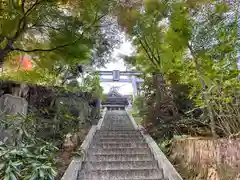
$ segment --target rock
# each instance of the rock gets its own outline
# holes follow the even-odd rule
[[[11,94],[4,94],[0,99],[0,111],[5,115],[13,115],[11,116],[20,115],[26,116],[27,113],[28,103],[24,98],[19,97],[10,95]],[[1,133],[0,134],[0,140],[3,142],[12,144],[15,143],[15,144],[21,142],[22,138],[22,131],[15,132],[15,130],[11,128],[6,129],[2,128],[1,130],[0,128]],[[17,121],[16,123],[18,123]]]
[[[64,151],[69,151],[67,152],[72,151],[73,151],[74,145],[71,139],[72,138],[72,134],[68,133],[65,137],[64,141],[63,146]]]
[[[78,146],[80,141],[80,139],[77,133],[74,133],[71,139],[72,142],[74,146],[74,148]]]
[[[0,110],[6,114],[9,115],[16,115],[20,114],[23,115],[27,115],[28,102],[23,98],[17,96],[13,96],[9,94],[4,94],[0,99]]]
[[[62,147],[62,151],[61,156],[60,156],[64,163],[69,164],[71,160],[72,154],[74,149],[74,145],[71,139],[72,138],[72,134],[68,133],[65,137],[64,142]]]
[[[9,132],[5,130],[1,129],[0,132],[0,141],[3,143],[8,143],[6,144],[11,143],[12,144],[13,143],[13,139],[10,133],[11,132]]]

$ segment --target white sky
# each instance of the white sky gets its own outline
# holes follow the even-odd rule
[[[123,42],[118,49],[115,49],[112,55],[114,61],[107,64],[106,63],[106,68],[100,68],[97,70],[104,70],[108,71],[117,70],[126,71],[127,69],[123,61],[119,57],[119,55],[130,55],[133,51],[134,50],[132,45],[130,41],[129,43],[125,38]],[[114,86],[120,86],[119,91],[121,94],[125,95],[132,94],[133,92],[132,86],[131,83],[127,83],[111,82],[102,82],[101,85],[104,89],[104,93],[108,93],[111,87]],[[113,78],[111,77],[105,77],[108,78]]]

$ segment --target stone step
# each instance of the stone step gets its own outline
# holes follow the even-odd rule
[[[122,130],[133,130],[133,127],[129,127],[128,125],[114,125],[116,126],[108,125],[103,125],[101,128],[101,130],[105,130],[106,128],[110,130],[112,129],[113,130],[117,129]]]
[[[112,121],[110,122],[106,122],[101,125],[104,126],[109,126],[113,127],[118,126],[125,126],[131,128],[129,127],[133,128],[132,124],[130,123],[132,122],[124,122],[116,121]]]
[[[129,137],[128,139],[126,138],[121,138],[115,137],[117,138],[94,138],[92,142],[94,143],[95,142],[101,142],[105,143],[112,142],[120,143],[125,142],[144,142],[146,141],[142,138],[137,138],[139,139]]]
[[[125,151],[121,152],[105,152],[107,151],[103,152],[91,152],[91,151],[87,154],[92,155],[97,155],[95,156],[100,155],[117,155],[115,156],[120,155],[149,155],[152,153],[148,152],[123,152]]]
[[[94,170],[94,169],[98,170],[102,169],[106,170],[111,169],[136,169],[140,168],[147,169],[157,169],[158,167],[157,161],[155,160],[151,160],[153,161],[90,161],[84,162],[84,166],[88,166],[86,167],[90,170]]]
[[[145,179],[141,178],[140,179],[138,178],[133,178],[135,179],[132,178],[128,179],[130,178],[126,179],[117,179],[120,180],[167,180],[169,179],[161,178],[162,179],[156,178],[146,178],[148,179],[144,178]],[[90,179],[82,178],[84,179],[81,178],[77,180],[111,180],[113,179],[106,178],[102,178],[96,177],[95,179],[91,177]]]
[[[119,116],[116,118],[117,117],[112,117],[109,116],[105,117],[105,118],[103,123],[107,123],[105,124],[110,123],[131,123],[130,119],[126,116]]]
[[[114,153],[118,154],[120,153],[135,154],[151,154],[151,153],[150,149],[145,147],[141,148],[111,148],[113,147],[105,148],[101,148],[97,147],[99,148],[89,148],[88,152],[91,153],[95,152],[96,153]]]
[[[141,133],[137,130],[118,130],[120,131],[112,130],[98,130],[97,133],[102,134],[139,134]]]
[[[152,155],[150,154],[97,154],[93,155],[95,154],[91,154],[87,156],[87,160],[94,161],[150,161],[154,159]]]
[[[102,127],[122,127],[133,128],[133,126],[129,123],[116,122],[112,122],[110,123],[104,123],[103,122]]]
[[[110,120],[108,119],[106,119],[110,117],[108,117],[106,118],[104,119],[103,124],[103,125],[106,124],[113,124],[111,125],[118,124],[125,124],[132,125],[130,119],[129,119],[125,117],[126,118],[125,120],[119,119],[115,119],[111,118]],[[124,117],[120,117],[123,118],[124,118]]]
[[[139,131],[132,131],[134,132],[128,131],[101,131],[103,132],[99,132],[94,135],[97,136],[128,136],[126,137],[133,136],[140,136],[140,137],[142,136]]]
[[[115,120],[109,120],[111,121],[107,121],[103,122],[103,125],[131,125],[129,126],[133,125],[131,123],[131,121],[127,120],[128,121],[118,120],[113,121]]]
[[[126,170],[120,169],[122,170],[98,170],[88,171],[84,171],[79,174],[80,178],[85,179],[105,179],[109,178],[109,180],[129,179],[136,179],[151,178],[151,179],[155,178],[159,179],[163,178],[163,176],[160,170],[156,169],[133,169],[135,170],[128,169],[124,169]]]
[[[123,134],[119,135],[120,134],[110,135],[97,134],[93,137],[96,138],[117,138],[128,139],[129,138],[136,139],[140,138],[140,139],[144,138],[139,134],[130,134],[132,135],[127,134]]]
[[[106,126],[104,127],[122,127],[133,128],[133,125],[132,127],[131,122],[110,122],[108,123],[104,123],[103,122],[102,127]]]
[[[141,134],[95,134],[94,138],[95,137],[107,138],[105,137],[110,138],[118,138],[116,137],[121,138],[131,138],[129,137],[136,138],[143,138]]]
[[[88,150],[86,158],[78,175],[78,180],[167,180],[163,178],[162,170],[158,166],[158,162],[156,161],[140,131],[133,128],[133,125],[126,112],[124,111],[110,111],[107,112],[102,125],[100,129],[96,132]]]
[[[133,125],[131,123],[131,121],[127,120],[128,121],[118,120],[113,120],[113,119],[109,121],[104,121],[102,125],[131,125],[129,126]]]
[[[116,130],[114,131],[123,130],[131,130],[134,128],[122,127],[107,127],[103,126],[102,128],[101,126],[101,130]]]
[[[106,123],[102,124],[102,127],[121,127],[134,128],[129,124],[131,123],[127,123],[115,122],[116,123],[112,122],[110,123]]]
[[[146,148],[148,147],[147,143],[143,142],[132,142],[134,143],[128,142],[121,143],[113,142],[104,143],[102,142],[95,142],[97,143],[93,143],[89,146],[95,148],[97,147],[102,148]]]
[[[113,119],[109,120],[105,119],[103,122],[103,125],[114,125],[123,124],[132,125],[130,120],[129,119],[125,120],[118,120],[120,119],[116,120]]]

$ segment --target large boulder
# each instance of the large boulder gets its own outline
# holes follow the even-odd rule
[[[2,117],[0,118],[4,118],[7,116],[5,115],[18,116],[16,115],[26,116],[27,115],[28,103],[25,99],[17,96],[15,96],[8,94],[4,94],[0,99],[0,112]],[[1,127],[0,128],[0,141],[10,143],[16,143],[22,138],[22,134],[18,132],[14,131],[16,130],[11,128],[6,128],[3,126]],[[17,124],[19,123],[17,119],[15,123]]]
[[[11,115],[26,115],[27,113],[28,105],[28,101],[27,103],[26,99],[16,96],[15,96],[8,94],[4,94],[0,99],[0,109],[4,114]]]

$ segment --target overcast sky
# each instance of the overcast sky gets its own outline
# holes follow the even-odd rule
[[[126,71],[127,69],[125,65],[124,64],[123,60],[121,60],[118,56],[122,54],[125,55],[130,55],[133,51],[134,50],[130,42],[125,39],[121,45],[118,49],[115,49],[112,56],[115,61],[110,63],[106,64],[106,68],[101,68],[98,70],[105,70],[109,71],[116,70]],[[102,82],[101,85],[104,89],[104,93],[108,93],[111,87],[114,86],[122,86],[119,88],[119,92],[124,95],[132,94],[133,92],[131,83],[127,83],[109,82]],[[109,77],[108,77],[106,78],[111,78]]]

